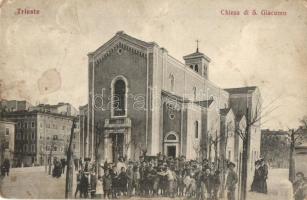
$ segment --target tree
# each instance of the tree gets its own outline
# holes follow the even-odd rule
[[[226,130],[224,135],[221,135],[219,140],[223,143],[223,151],[221,155],[222,155],[221,166],[218,168],[221,168],[222,172],[222,178],[221,197],[224,197],[225,183],[226,177],[226,173],[228,161],[226,157],[227,151],[228,137],[229,139],[230,132],[233,132],[234,126],[234,124],[230,121],[229,120],[226,124]]]
[[[67,167],[66,174],[65,191],[65,199],[68,199],[72,192],[73,176],[73,162],[72,157],[73,153],[72,148],[72,141],[74,137],[74,131],[76,124],[76,118],[74,118],[72,124],[70,137],[69,144],[67,151]]]
[[[236,132],[240,137],[241,138],[243,143],[242,160],[242,165],[241,188],[241,199],[244,200],[246,199],[247,189],[248,161],[249,163],[249,153],[251,133],[251,129],[254,128],[259,128],[265,123],[270,120],[269,115],[275,110],[279,107],[279,105],[273,106],[279,98],[279,96],[271,101],[265,105],[262,105],[262,100],[260,95],[255,96],[255,104],[251,102],[252,106],[250,106],[250,101],[252,101],[252,97],[248,97],[248,94],[246,94],[246,100],[247,101],[239,102],[237,106],[242,106],[240,105],[245,104],[246,106],[245,110],[241,110],[241,114],[245,115],[246,119],[246,125],[244,130],[238,129],[237,128]],[[249,102],[249,98],[251,98],[250,100]]]

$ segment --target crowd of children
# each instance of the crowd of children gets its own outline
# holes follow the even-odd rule
[[[221,177],[219,168],[216,164],[205,159],[201,163],[194,160],[186,161],[184,156],[177,158],[167,158],[159,154],[156,158],[142,159],[136,162],[132,161],[124,162],[123,158],[119,158],[117,164],[105,162],[101,165],[100,176],[97,176],[102,182],[103,192],[103,198],[117,198],[121,196],[128,197],[134,196],[149,197],[165,196],[166,197],[178,197],[182,196],[193,197],[197,199],[207,199],[214,200],[218,199],[221,182]],[[87,161],[77,175],[77,180],[78,184],[75,195],[80,191],[80,197],[83,198],[94,197],[96,190],[96,186],[97,182],[96,178],[96,165]]]

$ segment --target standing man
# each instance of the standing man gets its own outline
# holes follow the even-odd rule
[[[260,190],[259,192],[266,194],[267,194],[268,190],[267,192],[267,183],[266,181],[268,177],[268,165],[266,164],[264,159],[263,158],[260,160],[260,164],[261,163],[259,168],[260,172]]]
[[[5,159],[4,164],[6,175],[9,176],[10,167],[10,163],[9,159]]]
[[[235,164],[231,162],[230,162],[228,167],[229,169],[226,181],[227,195],[227,199],[230,200],[235,200],[235,195],[236,185],[238,181],[238,177],[235,171],[234,172]]]
[[[294,195],[293,195],[295,200],[304,200],[306,196],[306,193],[303,191],[306,190],[306,184],[304,178],[304,174],[302,172],[298,172],[297,174],[296,172],[296,180],[293,184],[293,187]]]

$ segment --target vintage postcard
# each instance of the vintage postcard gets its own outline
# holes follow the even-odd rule
[[[152,199],[232,200],[307,200],[307,0],[219,0],[215,1],[205,0],[0,0],[0,198],[17,199]]]

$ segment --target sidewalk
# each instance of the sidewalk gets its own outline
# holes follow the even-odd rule
[[[292,185],[288,180],[288,169],[270,169],[268,178],[267,182],[268,188],[268,194],[264,194],[252,192],[248,192],[247,196],[247,200],[292,200],[293,198]]]

